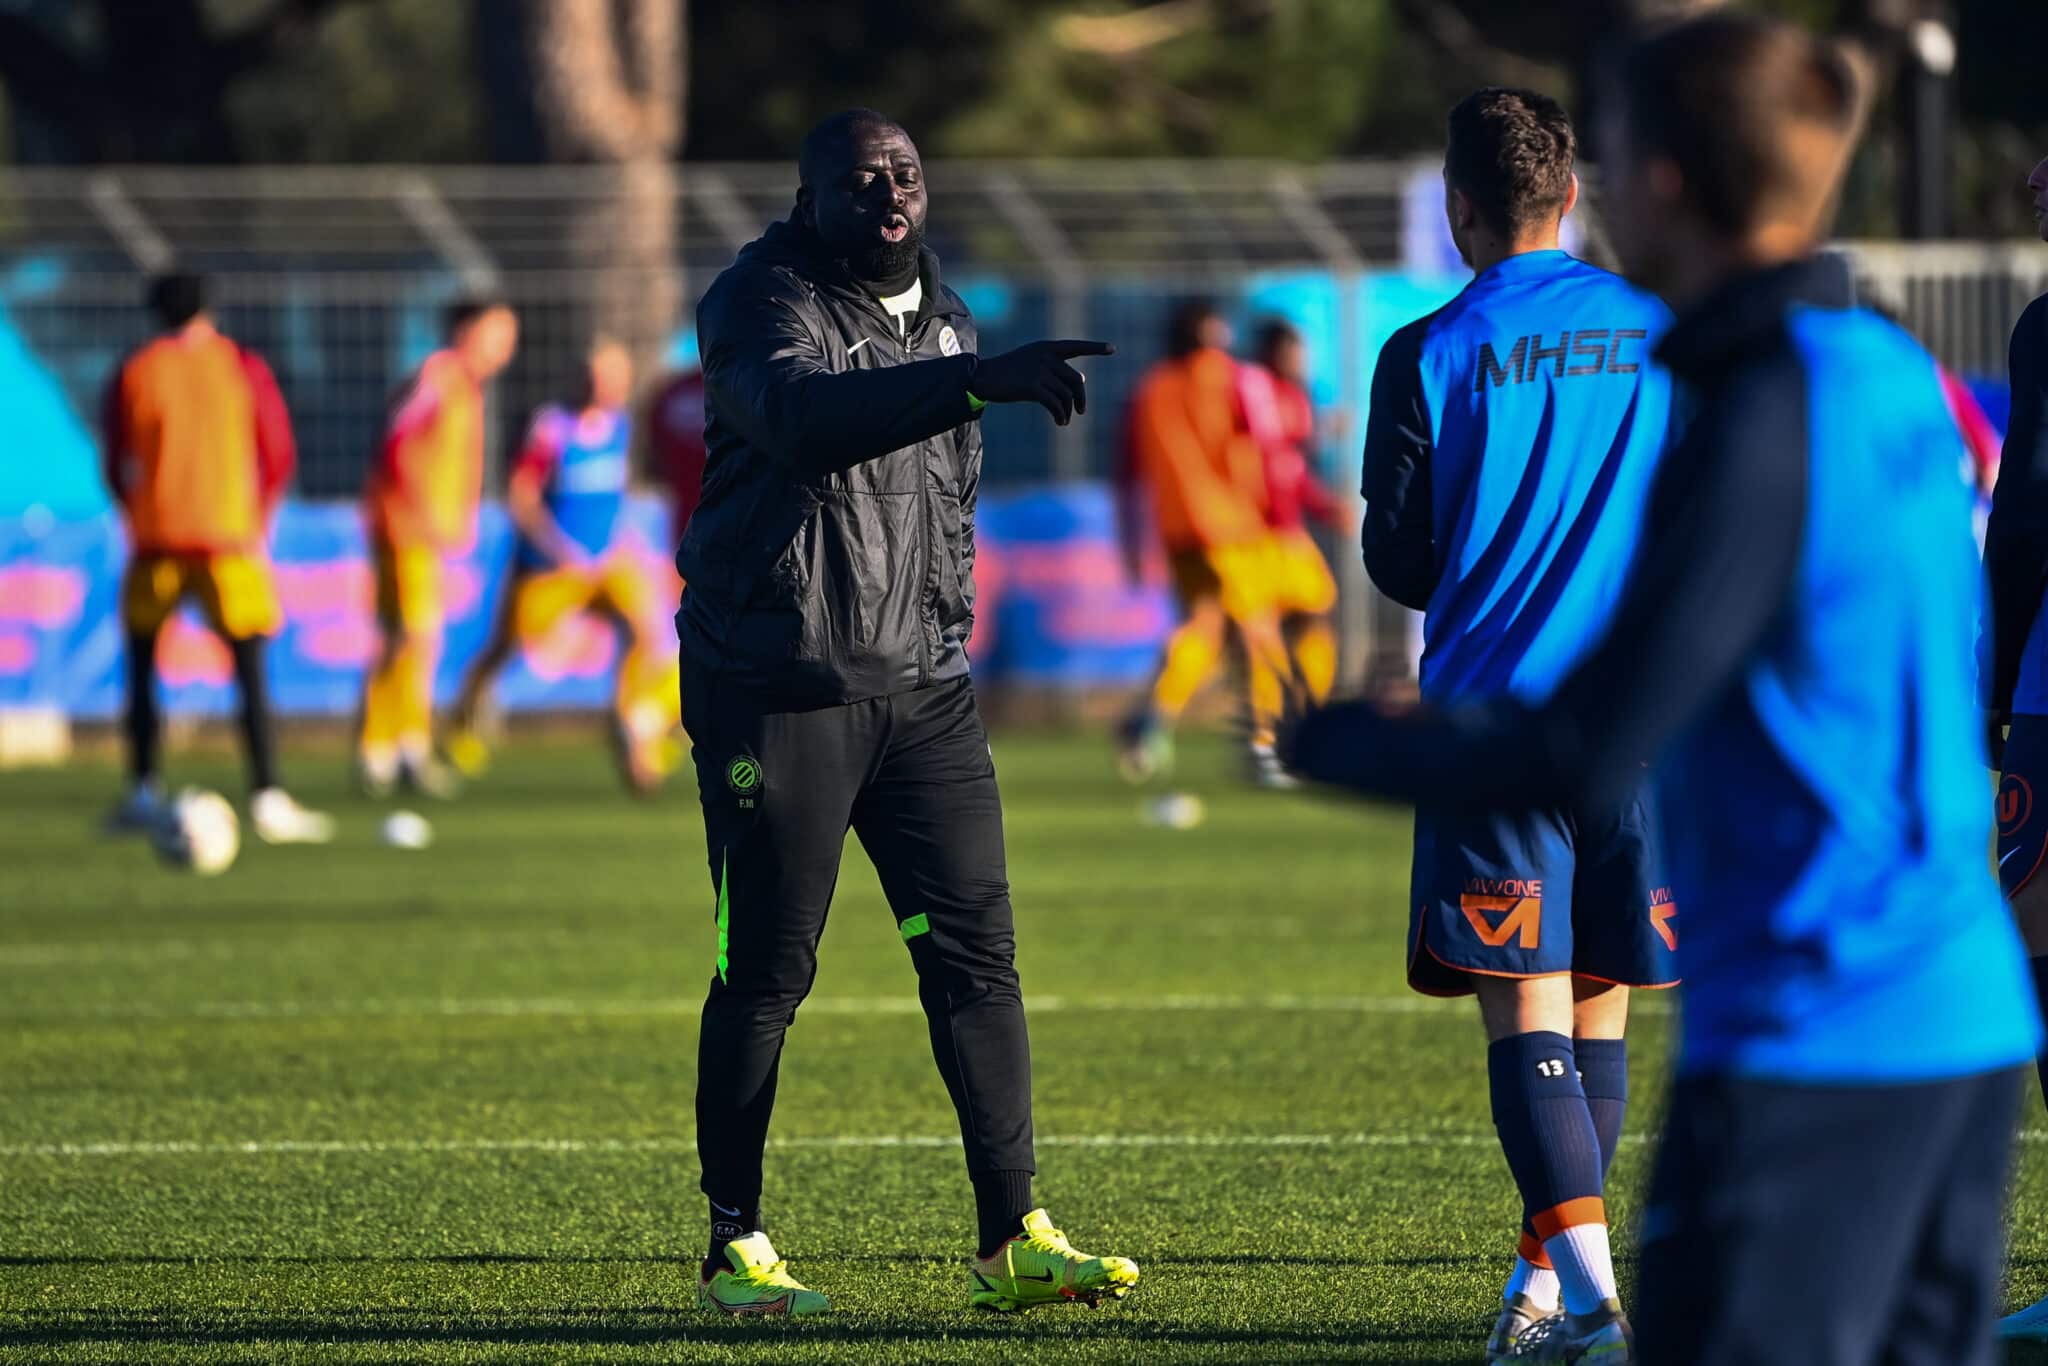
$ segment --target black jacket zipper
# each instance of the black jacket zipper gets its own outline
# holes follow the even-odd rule
[[[930,444],[927,440],[916,447],[916,470],[919,486],[919,567],[915,629],[918,640],[918,664],[917,687],[921,689],[929,685],[932,668],[930,633],[926,621],[936,624],[938,617],[937,593],[932,581],[933,561],[930,531],[930,471],[926,451]],[[923,331],[937,314],[930,311],[928,302],[910,320],[902,324],[897,340],[905,363],[918,359],[920,341]],[[857,296],[865,312],[884,321],[884,332],[898,328],[898,320],[869,295]]]
[[[930,502],[929,497],[931,473],[928,454],[931,442],[927,441],[919,444],[917,457],[920,505],[920,545],[919,608],[917,626],[919,642],[919,668],[918,687],[928,686],[932,666],[930,637],[927,631],[927,615],[934,624],[938,619],[937,593],[932,581],[933,569],[930,530]],[[918,354],[919,329],[928,326],[929,314],[923,322],[913,319],[905,324],[903,338],[906,359],[914,359]]]

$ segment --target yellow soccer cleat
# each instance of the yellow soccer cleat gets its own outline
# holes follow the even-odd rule
[[[720,1269],[699,1283],[697,1305],[733,1316],[764,1315],[800,1316],[824,1313],[830,1308],[828,1296],[805,1287],[790,1275],[764,1232],[756,1232],[726,1244],[725,1257],[731,1269]]]
[[[1121,1299],[1139,1280],[1139,1267],[1127,1258],[1093,1256],[1077,1251],[1051,1222],[1046,1210],[1040,1209],[1025,1215],[1022,1232],[1004,1243],[991,1258],[977,1258],[971,1269],[971,1306],[1009,1312],[1058,1302],[1077,1301],[1093,1306],[1105,1299]]]

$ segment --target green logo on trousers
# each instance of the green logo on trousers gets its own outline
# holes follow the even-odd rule
[[[758,794],[763,784],[763,775],[759,761],[751,756],[743,754],[731,759],[726,772],[726,779],[729,787],[735,795],[745,798]]]

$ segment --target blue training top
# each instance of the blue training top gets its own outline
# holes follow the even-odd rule
[[[630,483],[630,420],[623,410],[585,415],[551,404],[537,410],[518,461],[520,469],[541,477],[545,507],[565,536],[593,558],[602,556],[613,545]],[[526,569],[549,567],[552,562],[547,553],[520,536],[516,563]]]
[[[1682,1066],[1800,1082],[1933,1080],[2022,1061],[2036,1048],[2035,1009],[2015,930],[1987,859],[1992,821],[1970,641],[1981,592],[1968,492],[1957,473],[1961,445],[1931,358],[1897,327],[1866,311],[1796,306],[1784,315],[1786,368],[1743,396],[1758,427],[1775,415],[1805,442],[1806,496],[1789,586],[1777,616],[1720,701],[1660,768],[1673,881],[1691,902]]]
[[[1847,305],[1844,274],[1827,261],[1808,259],[1733,279],[1678,320],[1656,352],[1685,392],[1687,430],[1660,462],[1640,551],[1605,638],[1538,707],[1507,701],[1392,718],[1363,704],[1316,713],[1289,735],[1290,761],[1308,777],[1374,793],[1473,809],[1601,802],[1639,782],[1643,761],[1655,761],[1667,865],[1686,924],[1678,951],[1685,979],[1680,1069],[1807,1085],[1917,1085],[2019,1064],[2033,1055],[2040,1027],[2018,935],[1991,873],[1992,793],[1973,690],[1971,635],[1981,593],[1959,442],[1931,358],[1896,326]]]
[[[1426,610],[1421,692],[1434,703],[1506,695],[1530,701],[1543,699],[1603,633],[1643,531],[1642,510],[1672,418],[1671,380],[1649,357],[1671,318],[1664,304],[1613,275],[1557,250],[1516,254],[1484,271],[1443,309],[1398,331],[1383,349],[1375,375],[1365,457],[1366,559],[1375,582],[1397,599]]]

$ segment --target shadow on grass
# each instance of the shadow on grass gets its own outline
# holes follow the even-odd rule
[[[449,1314],[424,1311],[351,1310],[330,1316],[136,1309],[18,1313],[0,1331],[0,1347],[105,1346],[128,1358],[150,1345],[350,1344],[433,1347],[479,1346],[652,1346],[685,1342],[738,1347],[771,1334],[791,1346],[999,1343],[1042,1333],[1047,1316],[902,1318],[723,1321],[702,1319],[689,1310],[666,1308],[527,1310],[503,1314]],[[1469,1338],[1469,1327],[1456,1332],[1394,1331],[1365,1322],[1336,1322],[1320,1329],[1261,1329],[1167,1323],[1125,1315],[1112,1308],[1093,1314],[1061,1310],[1058,1337],[1066,1342],[1145,1344],[1333,1348],[1401,1344],[1417,1347],[1449,1345]]]

